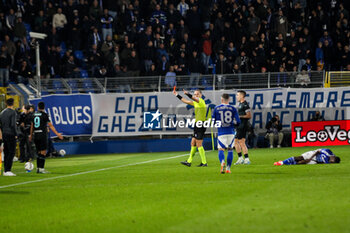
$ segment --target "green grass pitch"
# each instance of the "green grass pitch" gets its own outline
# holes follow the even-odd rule
[[[278,232],[324,232],[337,233],[350,232],[350,146],[330,147],[342,160],[341,164],[325,165],[308,165],[273,167],[274,162],[315,148],[254,149],[250,151],[251,165],[234,166],[231,174],[219,174],[219,164],[216,151],[207,152],[209,167],[201,168],[194,166],[189,168],[179,164],[188,156],[166,159],[187,152],[152,153],[76,156],[47,160],[46,167],[52,174],[25,173],[23,164],[16,162],[13,171],[19,176],[15,177],[0,177],[0,201],[1,205],[0,228],[2,233],[43,232],[76,233],[85,232],[201,232],[237,232],[241,233]],[[195,155],[193,166],[199,164],[199,156]],[[8,187],[3,186],[25,182],[29,183]],[[238,158],[235,152],[234,161]]]

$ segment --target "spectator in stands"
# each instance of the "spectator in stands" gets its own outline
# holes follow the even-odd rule
[[[158,60],[157,69],[158,67],[158,73],[161,75],[165,75],[166,73],[169,69],[170,64],[169,63],[165,55],[164,54],[161,58],[161,60]]]
[[[253,7],[249,10],[251,11],[250,16],[248,19],[248,31],[249,35],[258,35],[260,31],[261,27],[261,23],[260,19],[256,16],[254,12],[254,8]]]
[[[121,59],[119,54],[119,50],[120,46],[119,45],[115,45],[117,46],[114,46],[114,51],[109,53],[108,56],[107,60],[109,68],[110,67],[115,67],[115,65],[120,65],[121,63]]]
[[[174,71],[174,67],[172,64],[169,68],[169,71],[166,73],[165,78],[165,84],[168,85],[166,86],[171,88],[177,85],[176,78],[176,73]]]
[[[156,65],[155,64],[151,64],[149,71],[146,73],[146,76],[158,76],[159,74],[156,68]]]
[[[7,47],[4,45],[1,46],[0,61],[0,85],[1,87],[5,87],[8,85],[9,79],[9,70],[11,63],[11,58],[9,54],[7,52]]]
[[[140,65],[139,60],[136,53],[136,50],[132,50],[131,52],[131,56],[127,59],[126,64],[127,69],[132,77],[136,77],[139,76],[140,72]]]
[[[65,65],[65,77],[68,78],[79,78],[79,74],[80,70],[76,64],[74,60],[74,59],[73,55],[69,55],[68,59]]]
[[[196,50],[194,50],[193,49],[192,54],[189,59],[189,64],[188,64],[190,75],[190,80],[189,85],[192,86],[197,87],[199,83],[201,70],[201,63]]]
[[[10,40],[10,39],[9,35],[5,35],[3,45],[6,46],[8,55],[10,55],[11,59],[11,67],[14,63],[14,57],[16,53],[16,47],[14,42]]]
[[[71,27],[70,38],[70,42],[73,50],[80,50],[81,45],[81,41],[82,40],[76,39],[81,37],[81,28],[79,24],[79,20],[78,19],[74,19],[73,24]]]
[[[16,22],[16,16],[14,11],[15,10],[11,8],[9,11],[9,12],[6,16],[6,25],[8,29],[12,32],[15,24]]]
[[[94,75],[94,77],[99,78],[106,78],[108,75],[106,67],[102,66],[101,66]]]
[[[159,23],[164,27],[167,23],[167,18],[165,12],[161,10],[161,8],[159,4],[157,4],[156,7],[151,16],[150,21],[153,25],[155,25],[157,21],[157,19]]]
[[[23,25],[22,18],[20,17],[16,19],[16,22],[13,28],[13,31],[14,41],[21,40],[26,37],[27,33],[27,31],[24,24]]]
[[[225,56],[227,59],[229,63],[233,64],[236,59],[238,56],[239,55],[237,49],[234,47],[234,43],[233,42],[229,42],[228,46],[225,52]]]
[[[153,42],[150,40],[147,45],[148,46],[143,49],[141,49],[140,56],[142,57],[144,66],[143,70],[147,73],[150,69],[152,64],[154,63],[156,56],[155,50],[153,46]]]
[[[171,37],[168,42],[166,46],[167,50],[168,48],[169,59],[173,64],[178,57],[181,52],[179,54],[179,48],[177,43],[175,37]]]
[[[173,25],[178,23],[178,21],[181,17],[181,16],[178,10],[176,9],[175,8],[173,3],[170,3],[169,6],[169,8],[167,12],[166,13],[167,22],[170,24],[168,25],[172,24],[173,24]]]
[[[301,70],[306,70],[308,72],[312,71],[313,69],[314,71],[312,64],[311,65],[311,60],[308,56],[308,58],[306,58],[306,62],[305,63],[302,67]]]
[[[165,47],[164,43],[162,43],[159,46],[158,50],[157,48],[157,59],[160,60],[161,60],[162,57],[165,56],[167,61],[169,61],[169,55]]]
[[[56,15],[55,13],[52,20],[52,25],[56,30],[60,40],[64,40],[66,37],[64,36],[64,32],[65,26],[67,23],[67,19],[65,15],[65,14],[62,13],[62,8],[59,8],[58,7]]]
[[[126,27],[126,29],[129,29],[130,25],[132,25],[132,23],[136,22],[136,16],[135,18],[134,8],[133,4],[129,3],[131,4],[128,4],[128,7],[124,15],[123,19],[123,23]]]
[[[221,36],[220,40],[216,41],[213,46],[213,52],[215,56],[215,60],[219,58],[219,54],[224,51],[229,47],[227,47],[227,43],[225,37],[226,36]],[[229,57],[227,53],[226,51],[226,57]],[[237,52],[237,49],[236,50]]]
[[[44,15],[44,11],[42,10],[40,10],[38,15],[35,17],[34,24],[34,30],[37,32],[43,32],[43,22],[47,20],[46,16]]]
[[[323,64],[324,60],[324,54],[322,46],[323,48],[323,46],[322,42],[318,42],[318,48],[317,46],[315,57],[316,55],[316,63],[322,62]]]
[[[93,26],[92,33],[89,37],[89,44],[92,45],[97,45],[98,49],[101,46],[103,41],[100,36],[98,32],[98,30],[95,26],[94,28]]]
[[[343,52],[341,54],[341,61],[342,67],[346,67],[349,63],[350,65],[350,54],[349,45],[345,45],[344,48]],[[349,33],[350,35],[350,32]],[[349,41],[350,43],[350,40]]]
[[[121,55],[121,59],[122,61],[126,61],[131,55],[131,51],[133,50],[132,46],[133,47],[131,43],[127,42],[129,43],[126,43],[126,45],[122,50]]]
[[[48,46],[48,53],[46,58],[47,62],[46,62],[50,73],[51,75],[51,77],[55,77],[57,75],[61,75],[61,59],[60,55],[58,51],[61,48],[58,46],[59,49],[57,51],[56,46]]]
[[[190,34],[191,38],[197,42],[199,41],[201,33],[201,28],[202,26],[201,21],[201,17],[198,11],[198,9],[196,5],[192,6],[191,10],[187,11],[186,14],[186,20]]]
[[[101,6],[100,8],[99,4],[97,0],[94,0],[89,10],[89,16],[93,21],[97,21],[99,20],[101,15],[102,15]]]
[[[185,17],[188,10],[189,10],[189,5],[184,1],[186,0],[181,0],[179,4],[177,5],[177,9],[182,16]]]
[[[235,64],[237,64],[242,73],[248,73],[249,71],[249,59],[246,55],[246,52],[243,50],[242,49],[240,56],[236,58],[234,65]]]
[[[323,35],[320,39],[319,42],[321,42],[324,46],[325,44],[325,42],[328,41],[328,45],[331,46],[333,46],[333,41],[331,37],[329,36],[328,31],[324,31]]]
[[[177,28],[177,39],[180,41],[184,39],[185,38],[184,35],[187,34],[187,39],[188,37],[189,30],[188,27],[185,23],[184,19],[180,19],[179,26]]]
[[[50,73],[49,68],[46,61],[40,60],[40,77],[43,81],[44,80],[50,77]],[[30,78],[33,78],[33,76],[32,74]],[[35,72],[34,69],[32,73]],[[30,68],[30,64],[28,67]]]
[[[284,16],[283,11],[281,8],[278,11],[278,15],[275,20],[275,29],[276,33],[281,34],[282,34],[283,38],[286,38],[286,35],[288,31],[288,19]]]
[[[226,77],[227,76],[223,75],[229,73],[229,66],[227,61],[226,58],[223,53],[220,53],[219,55],[219,59],[217,60],[216,67],[217,81],[218,89],[225,89],[225,83]]]
[[[132,93],[131,88],[126,79],[129,75],[126,67],[120,67],[119,65],[115,65],[114,75],[112,76],[117,77],[121,77],[118,80],[116,87],[115,87],[117,92],[123,93],[127,92],[128,93]]]
[[[175,70],[177,74],[181,76],[188,75],[188,63],[185,52],[183,50],[180,54],[180,56],[176,61],[177,69]]]
[[[325,39],[323,48],[324,58],[324,63],[327,70],[332,70],[332,67],[334,59],[333,48],[331,46],[329,41]]]
[[[155,58],[146,57],[149,41],[152,41],[154,53],[164,43],[164,52],[169,56],[167,63],[177,65],[176,71],[178,76],[182,72],[178,61],[183,51],[186,58],[191,59],[193,50],[200,50],[199,59],[203,50],[201,36],[209,29],[212,52],[210,56],[215,64],[219,57],[219,53],[223,51],[229,65],[227,72],[259,72],[262,67],[267,67],[269,72],[278,72],[280,66],[284,65],[287,71],[292,71],[296,65],[299,71],[307,66],[307,70],[334,70],[345,69],[350,62],[348,45],[350,38],[348,6],[346,1],[329,4],[324,1],[312,1],[306,4],[306,0],[292,1],[216,1],[206,0],[156,1],[140,1],[84,0],[76,1],[68,0],[56,5],[55,1],[44,1],[39,4],[32,0],[27,0],[22,4],[10,3],[15,1],[5,1],[7,6],[0,9],[0,38],[4,38],[9,54],[14,57],[14,65],[17,70],[24,58],[31,67],[34,51],[26,41],[26,30],[30,29],[48,34],[48,38],[43,43],[42,50],[43,56],[51,56],[51,52],[57,53],[57,51],[49,51],[46,45],[58,47],[62,43],[62,49],[82,50],[87,55],[92,45],[96,43],[98,52],[108,35],[117,34],[121,41],[119,64],[122,64],[122,74],[129,74],[128,70],[124,72],[128,60],[131,56],[131,50],[135,49],[139,52],[138,61],[141,65],[142,74],[146,74],[152,63],[159,65],[160,61]],[[114,47],[101,57],[100,63],[108,66],[108,73],[113,70],[111,59]],[[51,61],[46,63],[50,68],[50,75],[58,75]],[[203,61],[205,70],[200,64],[199,74],[208,72],[208,63]],[[16,51],[14,55],[10,45],[12,40],[16,45]],[[17,18],[23,18],[23,25],[19,23],[15,29]],[[236,52],[226,46],[232,41]],[[91,33],[88,37],[79,36]],[[112,32],[105,33],[105,28]],[[9,36],[10,40],[6,39],[5,35]],[[316,46],[321,41],[321,47]],[[245,55],[241,56],[243,50]],[[102,19],[108,16],[107,20]]]
[[[212,52],[212,41],[210,37],[210,32],[208,29],[203,36],[202,47],[202,54],[201,52],[202,60],[202,64],[204,68],[206,74],[207,72],[208,74],[208,68],[210,59]]]
[[[269,139],[270,144],[270,148],[273,148],[274,146],[274,142],[277,141],[277,147],[280,148],[283,140],[284,135],[282,131],[282,125],[281,123],[278,115],[275,115],[266,125],[267,132],[266,137],[267,138]]]
[[[101,47],[101,51],[104,57],[107,57],[110,52],[114,52],[113,51],[116,45],[114,41],[113,41],[111,36],[109,35],[107,35],[106,39],[103,43]]]
[[[315,113],[310,120],[311,121],[325,121],[324,117],[322,116],[324,115],[321,115],[320,111],[316,111]]]
[[[286,86],[288,76],[285,69],[283,65],[281,65],[279,69],[279,73],[277,75],[277,86],[279,87],[283,85],[285,88]]]
[[[299,87],[307,87],[310,83],[311,81],[309,76],[307,72],[305,71],[307,70],[302,70],[300,74],[298,74],[296,78],[295,83],[298,84]]]
[[[155,33],[153,43],[155,48],[157,49],[161,46],[159,45],[164,43],[164,38],[161,38],[161,35],[159,33]]]
[[[18,83],[28,84],[29,79],[33,77],[32,70],[30,66],[28,64],[26,60],[23,60],[20,67],[19,67],[17,79],[18,81]]]
[[[104,9],[104,13],[102,17],[101,18],[102,30],[103,40],[106,40],[106,38],[108,35],[112,37],[113,35],[112,27],[113,23],[113,17],[109,14],[108,9]]]

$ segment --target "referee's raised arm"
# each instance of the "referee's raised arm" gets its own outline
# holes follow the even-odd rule
[[[190,101],[186,99],[177,93],[176,90],[173,90],[173,94],[180,100],[184,103],[189,104],[187,105],[192,105],[193,107],[193,104],[194,106],[193,101]]]

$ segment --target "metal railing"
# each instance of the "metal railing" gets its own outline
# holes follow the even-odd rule
[[[312,71],[310,72],[294,72],[274,73],[270,72],[264,73],[251,73],[225,74],[221,75],[217,74],[210,75],[194,74],[183,76],[152,76],[130,77],[111,77],[99,79],[95,78],[90,78],[68,79],[63,78],[55,79],[45,79],[41,81],[41,95],[54,94],[85,93],[105,93],[144,92],[154,92],[171,91],[175,85],[179,89],[185,89],[192,90],[198,88],[205,90],[238,89],[256,89],[282,87],[301,88],[317,88],[324,87],[325,72],[321,71]],[[38,84],[32,79],[29,84],[35,89]]]

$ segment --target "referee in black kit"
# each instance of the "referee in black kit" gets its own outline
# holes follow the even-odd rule
[[[15,156],[16,145],[17,133],[16,120],[17,122],[16,112],[14,109],[14,98],[10,98],[6,100],[6,102],[7,108],[3,110],[0,114],[0,126],[2,133],[2,137],[4,145],[4,171],[3,175],[6,176],[16,176],[16,174],[12,173],[11,170],[14,156]]]

